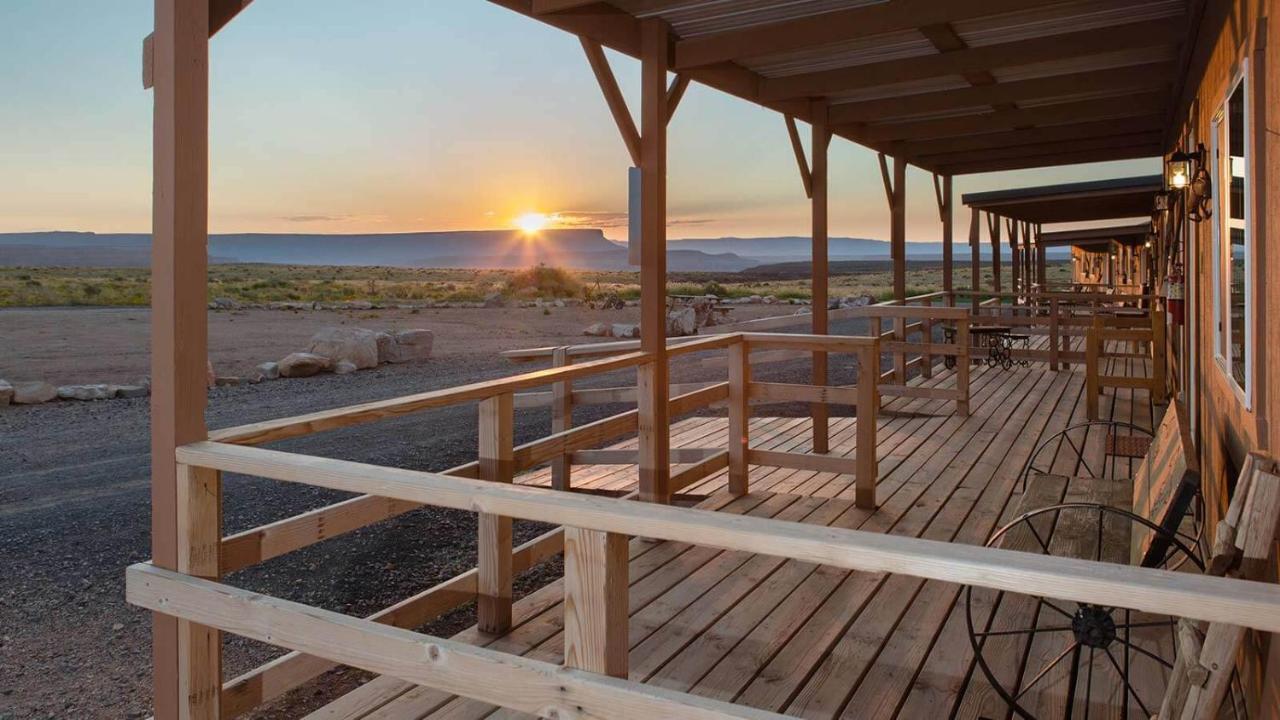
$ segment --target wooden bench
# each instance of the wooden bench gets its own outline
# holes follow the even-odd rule
[[[1082,701],[1097,705],[1125,701],[1135,716],[1151,717],[1168,690],[1158,662],[1170,670],[1180,650],[1172,634],[1174,618],[1017,595],[977,596],[972,591],[966,595],[975,660],[993,690],[1020,717],[1055,717]],[[1186,428],[1186,412],[1179,402],[1172,404],[1151,439],[1117,434],[1116,427],[1106,422],[1108,449],[1148,450],[1131,478],[1082,477],[1044,472],[1032,476],[1013,511],[1015,519],[996,532],[989,544],[1005,549],[1104,562],[1190,570],[1201,565],[1194,529],[1184,527],[1198,494],[1199,473]],[[1132,663],[1128,653],[1144,653],[1148,659]],[[1096,687],[1081,694],[1087,676]],[[980,608],[984,604],[992,609],[988,618]]]

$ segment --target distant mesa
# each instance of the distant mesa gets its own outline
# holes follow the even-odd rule
[[[540,231],[534,238],[518,230],[496,230],[382,234],[223,234],[210,236],[210,256],[213,263],[267,263],[271,264],[515,269],[543,264],[588,270],[630,270],[626,245],[608,240],[600,229],[556,229]],[[150,234],[107,234],[54,231],[0,234],[0,266],[55,266],[144,267],[150,264]],[[668,242],[668,269],[675,272],[737,272],[762,265],[809,261],[810,241],[806,236],[677,239]],[[888,260],[888,243],[879,240],[855,238],[830,238],[830,260]],[[934,260],[941,259],[941,243],[907,243],[908,259]],[[967,250],[957,250],[958,256],[967,258]]]

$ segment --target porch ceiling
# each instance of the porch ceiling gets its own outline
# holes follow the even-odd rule
[[[1040,234],[1038,244],[1051,247],[1063,246],[1089,247],[1114,241],[1127,245],[1138,245],[1144,243],[1150,231],[1149,224],[1144,223],[1136,225],[1114,226],[1082,230],[1053,232]]]
[[[1153,209],[1155,194],[1163,189],[1163,178],[1159,175],[1064,184],[965,194],[961,199],[966,206],[1020,221],[1044,224],[1095,221],[1149,216]]]
[[[828,99],[834,133],[938,173],[957,174],[1160,155],[1176,108],[1183,103],[1185,79],[1200,73],[1195,41],[1205,17],[1206,0],[619,0],[490,0],[573,33],[589,36],[626,54],[638,55],[639,23],[646,18],[661,17],[674,30],[673,67],[692,79],[806,120],[812,98]]]

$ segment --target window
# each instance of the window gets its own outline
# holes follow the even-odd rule
[[[1252,209],[1250,159],[1252,141],[1247,71],[1236,83],[1215,120],[1213,157],[1216,173],[1215,183],[1219,196],[1213,246],[1214,276],[1215,350],[1222,368],[1248,404],[1250,400],[1252,369],[1252,326],[1253,308],[1251,267]]]

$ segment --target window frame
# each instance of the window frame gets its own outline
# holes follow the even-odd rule
[[[1254,237],[1255,143],[1253,121],[1254,96],[1248,59],[1244,58],[1239,72],[1234,77],[1212,121],[1212,153],[1213,181],[1217,189],[1215,208],[1216,222],[1212,223],[1212,264],[1214,328],[1214,358],[1227,383],[1246,410],[1251,410],[1253,401],[1255,344],[1254,331]],[[1244,91],[1244,106],[1242,114],[1245,164],[1243,201],[1244,273],[1244,370],[1243,385],[1237,381],[1232,370],[1231,283],[1232,256],[1230,203],[1231,197],[1230,113],[1228,108],[1232,95],[1238,90]]]

